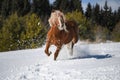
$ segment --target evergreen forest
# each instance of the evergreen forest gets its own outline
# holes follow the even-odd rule
[[[112,10],[112,6],[108,6],[108,2],[106,0],[103,7],[101,7],[97,2],[96,5],[91,5],[91,3],[88,3],[87,6],[86,10],[84,11],[82,7],[82,0],[56,0],[51,4],[49,0],[1,0],[0,3],[0,52],[5,51],[15,50],[28,49],[40,47],[45,44],[46,40],[47,31],[48,31],[50,27],[49,28],[48,20],[50,16],[51,11],[54,9],[62,10],[68,20],[73,20],[77,22],[79,29],[79,36],[80,40],[86,40],[90,42],[104,42],[108,40],[116,42],[119,42],[120,40],[120,7],[116,10]]]

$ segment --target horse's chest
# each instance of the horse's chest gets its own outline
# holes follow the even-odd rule
[[[71,35],[72,32],[70,32],[66,33],[65,31],[55,32],[55,30],[53,31],[51,31],[48,36],[49,36],[49,40],[51,43],[56,45],[65,44],[71,41],[72,37],[72,33]]]
[[[68,33],[62,33],[62,32],[58,35],[53,35],[52,39],[53,41],[54,42],[58,44],[65,44],[71,41],[72,37],[73,36]]]
[[[63,40],[60,39],[61,37],[55,34],[52,34],[50,38],[49,38],[51,43],[57,45],[61,44],[61,41]]]

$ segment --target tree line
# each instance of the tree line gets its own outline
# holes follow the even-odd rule
[[[66,18],[70,20],[74,20],[78,23],[79,29],[79,35],[81,40],[87,40],[89,39],[91,41],[99,41],[100,39],[103,41],[107,40],[120,41],[120,31],[119,33],[120,27],[120,7],[116,10],[113,11],[111,6],[108,6],[107,1],[105,3],[103,7],[102,7],[98,4],[97,4],[94,6],[89,3],[88,3],[87,7],[85,11],[83,11],[82,4],[82,0],[55,0],[52,4],[48,1],[50,0],[1,0],[0,3],[0,51],[4,51],[21,49],[34,48],[41,46],[45,43],[46,35],[47,32],[49,28],[48,21],[48,19],[53,8],[54,9],[58,9],[62,10],[65,14]]]
[[[113,31],[114,28],[116,24],[116,22],[117,24],[120,19],[120,8],[119,6],[118,10],[113,11],[110,5],[109,7],[107,4],[107,2],[106,0],[104,7],[102,8],[100,8],[99,4],[97,4],[94,6],[92,6],[89,2],[86,9],[85,15],[87,19],[92,21],[92,22],[100,25],[104,27],[106,27],[111,31]]]
[[[89,2],[86,9],[86,12],[83,14],[86,16],[87,20],[91,21],[91,23],[99,25],[102,27],[107,28],[108,31],[107,38],[109,40],[113,39],[112,38],[112,33],[116,26],[116,24],[118,24],[120,20],[120,8],[119,6],[118,10],[115,10],[113,11],[111,6],[108,6],[107,1],[105,1],[105,3],[103,7],[101,8],[99,4],[97,2],[95,6],[92,6]],[[119,40],[120,38],[120,36],[116,38]],[[116,28],[120,29],[119,27]],[[120,33],[116,34],[119,35],[119,34]]]

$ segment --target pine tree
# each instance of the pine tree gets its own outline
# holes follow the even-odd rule
[[[112,8],[110,7],[108,7],[107,2],[106,0],[104,7],[103,16],[103,23],[102,23],[105,28],[106,26],[109,31],[106,38],[109,40],[111,40],[111,33],[113,30],[115,26],[115,22],[113,20]]]
[[[108,15],[109,8],[107,4],[107,1],[106,1],[104,6],[103,17],[103,24],[102,22],[103,26],[107,27],[108,26],[107,23],[108,25],[108,21],[109,13]]]
[[[29,13],[30,9],[30,4],[29,0],[12,0],[12,2],[11,7],[12,5],[11,9],[11,13],[15,13],[16,12],[20,15],[24,15],[28,13]]]
[[[3,4],[4,0],[1,0],[0,3],[0,13],[1,15],[2,6],[2,2]]]
[[[87,19],[90,19],[92,15],[92,7],[90,3],[88,3],[86,10],[85,15]]]
[[[116,23],[115,20],[115,18],[112,12],[112,8],[110,7],[109,6],[108,17],[108,22],[107,26],[110,31],[113,31],[114,28]]]
[[[113,13],[114,18],[115,22],[118,22],[117,13],[116,9]]]
[[[103,20],[104,12],[102,8],[101,7],[100,14],[100,25],[103,26],[103,22],[105,22]]]
[[[5,18],[9,15],[10,15],[10,1],[12,0],[4,0],[2,3],[1,11],[1,15]]]
[[[107,6],[107,0],[104,7],[104,12],[103,17],[104,15],[103,19],[104,23],[103,21],[103,26],[107,27],[110,31],[112,31],[115,25],[115,21],[114,23],[113,18],[112,8]]]
[[[56,0],[53,4],[53,8],[63,10],[65,12],[71,12],[77,10],[82,12],[83,13],[81,2],[81,0]]]
[[[17,10],[18,14],[23,16],[30,12],[31,6],[30,2],[28,1],[30,0],[18,0],[18,9]]]
[[[83,13],[82,5],[81,4],[81,0],[69,0],[70,2],[69,3],[73,5],[70,5],[71,12],[72,11],[73,11],[77,10],[82,12]]]
[[[20,15],[24,15],[28,13],[30,10],[30,4],[29,0],[4,0],[2,3],[1,15],[5,17],[6,17],[10,15],[15,13],[16,12]]]
[[[96,4],[93,12],[95,22],[98,24],[100,23],[100,8],[99,4]]]
[[[32,12],[34,12],[38,14],[40,16],[45,16],[50,14],[50,5],[49,0],[33,0],[32,8]]]
[[[19,8],[18,4],[18,0],[11,0],[10,3],[10,7],[9,5],[10,9],[10,14],[11,14],[15,13],[18,8]]]
[[[120,6],[117,11],[117,16],[119,22],[120,20]]]
[[[68,12],[69,10],[69,5],[70,5],[68,0],[56,0],[53,4],[53,9],[61,10],[65,12]]]

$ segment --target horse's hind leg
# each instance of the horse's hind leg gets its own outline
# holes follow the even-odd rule
[[[55,61],[58,56],[60,49],[61,51],[61,46],[57,47],[57,48],[54,55],[54,59]]]
[[[50,43],[48,42],[47,42],[45,50],[45,52],[49,57],[51,53],[52,52],[49,52]]]
[[[67,47],[70,55],[72,56],[73,54],[73,47],[74,45],[72,41],[71,42],[67,44]]]
[[[73,44],[77,43],[78,39],[78,35],[76,34],[75,33],[72,40]]]

